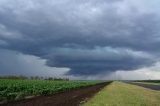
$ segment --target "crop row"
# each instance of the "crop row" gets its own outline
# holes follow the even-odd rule
[[[58,92],[67,91],[72,89],[84,87],[89,86],[91,86],[101,82],[102,81],[55,81],[37,80],[0,80],[0,101],[8,101],[24,99],[25,97],[30,96],[48,95],[53,94]]]

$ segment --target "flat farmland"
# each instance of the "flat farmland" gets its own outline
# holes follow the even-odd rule
[[[149,89],[144,86],[139,86],[132,84],[134,81],[127,82],[117,81],[57,81],[37,80],[1,80],[0,83],[0,92],[1,102],[0,106],[160,106],[160,91],[149,88]],[[141,84],[144,82],[137,82]],[[151,86],[155,86],[153,85],[151,84]]]
[[[102,83],[102,81],[56,81],[38,80],[0,80],[0,98],[1,104],[5,102],[11,101],[15,101],[27,98],[31,98],[37,96],[42,96],[49,95],[61,92],[69,91],[73,89],[83,88],[84,87],[93,86],[99,83]]]

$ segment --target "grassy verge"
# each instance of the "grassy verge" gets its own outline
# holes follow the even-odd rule
[[[152,90],[137,86],[124,83],[120,82],[113,82],[113,83],[108,86],[107,86],[96,95],[92,98],[86,103],[85,102],[84,106],[160,106],[160,91],[156,91]]]

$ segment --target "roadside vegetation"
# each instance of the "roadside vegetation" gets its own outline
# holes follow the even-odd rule
[[[152,90],[137,86],[115,81],[108,86],[107,86],[96,95],[92,98],[86,103],[85,102],[84,106],[159,106],[160,102],[160,91],[158,91]]]
[[[0,103],[6,102],[9,101],[13,101],[23,99],[28,97],[31,96],[48,95],[53,94],[58,92],[67,91],[73,89],[80,88],[88,86],[92,86],[98,84],[98,83],[102,83],[102,81],[66,81],[60,80],[62,81],[45,80],[17,80],[1,79],[0,82]]]

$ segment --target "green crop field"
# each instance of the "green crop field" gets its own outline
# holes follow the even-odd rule
[[[38,80],[0,80],[0,101],[10,101],[23,99],[30,96],[47,95],[52,94],[63,91],[67,91],[72,89],[79,88],[83,87],[90,86],[97,84],[97,83],[101,83],[103,81],[56,81]]]

